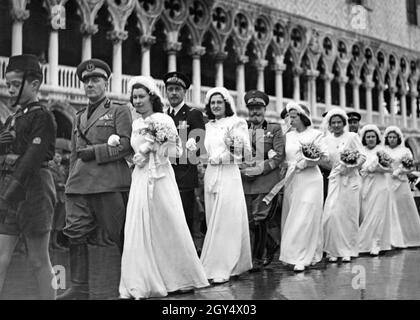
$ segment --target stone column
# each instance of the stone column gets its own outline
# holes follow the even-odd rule
[[[13,21],[12,26],[12,33],[11,54],[14,55],[21,55],[23,52],[23,26],[24,20],[26,20],[29,16],[29,11],[24,9],[12,8],[11,12],[11,16]]]
[[[306,73],[306,75],[308,83],[308,104],[312,115],[316,115],[316,79],[318,75],[319,77],[319,71],[311,70]]]
[[[140,39],[141,48],[142,52],[141,69],[141,75],[148,76],[150,76],[151,72],[150,71],[150,50],[151,46],[155,43],[156,39],[154,36],[146,35],[142,35]]]
[[[91,44],[92,37],[98,30],[98,26],[96,25],[92,25],[82,24],[81,27],[81,33],[83,34],[82,45],[82,55],[81,57],[82,61],[88,60],[92,58],[92,42]]]
[[[268,65],[268,61],[264,59],[259,59],[255,61],[255,65],[257,72],[257,90],[264,92],[265,90],[265,84],[264,71],[267,65]]]
[[[248,57],[244,55],[244,56],[237,57],[236,76],[236,80],[237,102],[237,106],[238,110],[245,109],[245,104],[243,99],[245,94],[245,64],[249,62],[249,58]]]
[[[177,71],[177,62],[176,58],[177,54],[181,49],[182,47],[182,43],[178,42],[167,42],[165,48],[166,52],[167,50],[168,58],[168,72],[172,72]]]
[[[338,80],[339,84],[340,98],[340,106],[341,108],[345,108],[346,106],[346,85],[348,81],[348,77],[346,76],[340,76]]]
[[[283,73],[286,69],[286,65],[283,62],[283,57],[282,57],[274,64],[273,68],[275,72],[275,83],[276,103],[276,111],[280,114],[283,109]]]
[[[303,71],[302,68],[298,67],[294,67],[296,68],[293,68],[293,80],[294,88],[293,99],[296,101],[300,101],[300,75],[301,75]]]
[[[225,52],[219,52],[215,54],[215,63],[216,73],[215,86],[218,87],[223,87],[224,85],[224,76],[223,63],[224,61],[227,57],[227,53]]]
[[[351,82],[353,89],[353,103],[355,111],[359,112],[360,110],[360,97],[359,90],[361,83],[360,79],[356,78],[354,78]]]
[[[52,85],[57,87],[59,85],[58,80],[58,69],[59,47],[59,39],[58,30],[54,29],[51,29],[49,39],[48,60],[49,64],[48,79],[48,84]]]
[[[201,95],[201,56],[205,54],[205,47],[199,46],[194,46],[191,48],[192,62],[192,82],[193,86],[192,97],[193,102],[196,106],[200,105]]]
[[[416,91],[412,91],[409,93],[411,97],[411,113],[412,117],[411,122],[411,128],[415,130],[417,130],[417,102],[418,92]]]
[[[379,113],[379,121],[381,126],[384,126],[385,124],[385,105],[384,92],[385,88],[384,85],[380,84],[378,87],[378,95]]]
[[[395,119],[395,102],[396,98],[395,97],[396,89],[395,87],[391,87],[389,88],[390,96],[390,110],[391,122],[394,126],[396,124]]]
[[[118,93],[118,94],[122,93],[122,42],[127,39],[128,35],[127,31],[122,32],[113,30],[108,34],[109,38],[113,43],[113,52],[112,75],[112,92]]]
[[[328,111],[330,107],[331,109],[332,103],[332,97],[331,82],[334,78],[334,74],[330,73],[323,74],[324,86],[325,104]]]
[[[404,90],[400,90],[400,96],[401,94],[400,101],[401,110],[402,122],[402,126],[405,128],[407,128],[407,106],[406,97],[407,93],[406,90],[402,89]]]
[[[372,90],[375,85],[373,81],[370,80],[366,80],[364,84],[365,89],[366,93],[366,120],[368,124],[371,124],[373,121],[373,109]]]

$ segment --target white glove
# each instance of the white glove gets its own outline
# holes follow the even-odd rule
[[[108,140],[107,144],[114,147],[120,145],[120,136],[113,134],[108,138]]]
[[[268,157],[270,160],[274,158],[277,154],[277,152],[272,149],[268,151]]]
[[[192,151],[196,151],[197,149],[197,147],[196,142],[194,138],[190,138],[186,143],[186,146],[187,150]]]

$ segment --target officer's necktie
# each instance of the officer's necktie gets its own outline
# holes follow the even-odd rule
[[[170,111],[170,115],[173,119],[175,116],[175,111],[173,108],[171,112]]]

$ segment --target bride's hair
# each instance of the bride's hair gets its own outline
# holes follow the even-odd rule
[[[133,93],[134,89],[138,89],[139,88],[143,89],[149,94],[151,103],[152,105],[153,112],[158,113],[163,113],[163,104],[159,96],[154,94],[150,92],[149,88],[139,83],[137,83],[132,86],[132,87],[130,99],[131,104],[134,106],[133,99]]]
[[[233,110],[230,103],[225,99],[221,93],[217,92],[214,92],[209,98],[209,100],[205,107],[205,112],[209,120],[214,120],[215,118],[215,116],[211,110],[210,105],[211,100],[213,96],[218,95],[222,96],[223,99],[225,103],[225,116],[228,117],[233,116],[234,114]]]

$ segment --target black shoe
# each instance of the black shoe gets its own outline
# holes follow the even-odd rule
[[[89,268],[88,257],[88,249],[87,244],[70,244],[70,267],[72,287],[67,290],[61,295],[57,296],[57,300],[89,300],[89,286],[88,275]]]
[[[252,273],[256,272],[260,272],[263,268],[263,263],[259,261],[255,261],[254,263],[253,261],[253,268],[248,271]]]
[[[62,294],[58,296],[57,295],[57,300],[89,300],[89,290],[87,286],[88,285],[82,285],[80,286],[72,284],[74,285]]]
[[[268,266],[273,260],[276,253],[280,248],[279,244],[278,246],[277,244],[275,247],[269,250],[267,250],[267,254],[265,259],[263,263],[263,266]]]

